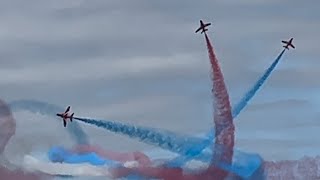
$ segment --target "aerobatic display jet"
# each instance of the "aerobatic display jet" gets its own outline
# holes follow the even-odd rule
[[[288,41],[282,41],[282,43],[287,44],[283,46],[284,48],[289,50],[289,46],[293,48],[294,48],[296,47],[292,44],[293,38],[292,38]]]
[[[74,113],[73,112],[70,116],[68,112],[70,111],[70,107],[69,105],[64,113],[59,113],[61,114],[57,113],[59,114],[55,114],[63,119],[63,124],[65,128],[66,126],[67,122],[67,118],[68,120],[69,118],[71,123],[73,118]]]
[[[202,20],[200,20],[200,27],[194,32],[196,33],[200,31],[200,29],[201,31],[202,29],[201,34],[208,30],[208,29],[205,28],[210,25],[212,24],[210,23],[204,24]]]

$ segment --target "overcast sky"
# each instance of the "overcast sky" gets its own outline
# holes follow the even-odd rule
[[[0,0],[0,78],[1,98],[8,102],[21,99],[33,99],[48,102],[62,106],[72,105],[73,109],[77,115],[134,123],[141,125],[163,128],[179,132],[190,133],[205,131],[212,125],[212,109],[210,69],[203,35],[193,33],[199,25],[199,18],[213,24],[208,31],[223,71],[233,105],[258,78],[282,50],[281,40],[286,40],[293,37],[297,49],[286,52],[275,72],[239,117],[237,121],[236,131],[244,140],[237,143],[248,149],[259,150],[261,144],[266,145],[266,138],[272,141],[279,137],[298,137],[299,133],[289,131],[304,124],[305,143],[309,136],[314,136],[313,131],[308,131],[309,127],[317,128],[320,124],[318,107],[320,103],[319,89],[320,84],[318,80],[320,65],[319,57],[320,1],[278,0],[200,0],[196,1],[188,0],[183,1],[115,0],[27,0]],[[267,135],[252,143],[249,138],[259,132],[280,134],[276,137]],[[21,114],[16,117],[18,122],[23,118],[26,122],[34,117],[30,115],[25,119]],[[49,125],[44,122],[42,127],[50,129]]]

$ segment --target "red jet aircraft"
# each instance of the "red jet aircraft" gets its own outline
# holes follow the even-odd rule
[[[208,29],[205,28],[208,26],[212,24],[210,23],[204,24],[202,20],[200,20],[200,27],[194,32],[196,33],[201,30],[202,30],[201,33],[201,34],[208,30]]]
[[[69,105],[64,113],[59,113],[61,114],[57,113],[59,114],[55,114],[63,119],[63,123],[64,127],[66,127],[67,121],[65,121],[69,118],[72,123],[73,116],[74,114],[73,112],[70,116],[68,113],[70,109],[70,107]]]
[[[293,48],[294,48],[296,47],[292,44],[293,38],[292,38],[288,41],[282,41],[282,43],[287,44],[283,46],[284,48],[289,50],[289,46]]]

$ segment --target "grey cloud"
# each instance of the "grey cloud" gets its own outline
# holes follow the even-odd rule
[[[304,89],[306,90],[310,88],[320,88],[319,84],[320,85],[316,77],[318,77],[320,73],[319,73],[317,65],[316,64],[312,67],[304,68],[294,68],[278,70],[278,71],[274,73],[274,76],[276,76],[272,82],[270,82],[270,85],[274,87],[285,88],[291,88]]]
[[[292,99],[287,99],[283,100],[279,100],[271,102],[265,103],[260,103],[251,105],[253,106],[248,107],[248,110],[254,111],[255,110],[267,110],[271,108],[272,109],[286,109],[286,107],[290,106],[290,108],[308,108],[312,105],[308,100]]]
[[[295,99],[285,99],[283,100],[276,100],[268,103],[250,104],[239,117],[239,121],[237,121],[237,127],[240,129],[246,129],[265,130],[274,128],[275,129],[282,128],[286,127],[287,128],[303,127],[301,126],[307,127],[314,124],[316,121],[316,114],[311,112],[317,111],[311,102],[307,100]]]
[[[24,16],[15,15],[3,16],[3,26],[7,27],[11,33],[6,34],[6,40],[14,51],[6,51],[4,47],[3,54],[8,54],[7,58],[3,55],[3,59],[7,59],[11,62],[18,59],[20,64],[26,61],[38,62],[75,60],[84,59],[90,59],[90,57],[101,56],[108,58],[117,59],[125,54],[126,57],[152,55],[159,56],[189,51],[195,52],[199,52],[198,43],[193,43],[190,37],[197,24],[199,18],[185,20],[186,17],[197,13],[201,8],[205,8],[202,12],[209,12],[210,5],[205,7],[200,3],[191,5],[191,1],[185,4],[177,3],[149,3],[145,1],[139,1],[142,3],[130,3],[126,6],[114,5],[99,1],[95,3],[84,1],[84,3],[78,5],[70,8],[49,8],[54,3],[40,3],[39,8],[34,9],[34,6],[27,5],[18,11]],[[239,24],[233,24],[234,27],[227,27],[223,21],[216,26],[221,25],[222,29],[217,27],[217,34],[223,38],[225,33],[219,33],[219,29],[224,32],[227,28],[231,32],[250,25],[250,22],[243,25]],[[230,13],[236,10],[246,12],[237,6],[234,6]],[[218,9],[219,14],[229,14]],[[224,5],[214,2],[218,7]],[[244,13],[240,13],[236,16],[239,18]],[[267,21],[261,21],[260,26]],[[181,7],[178,12],[174,9]],[[9,22],[5,24],[7,16]],[[190,31],[183,31],[183,29],[190,29]],[[10,35],[14,35],[10,40]],[[115,10],[109,10],[115,7]],[[16,36],[21,38],[15,39]]]
[[[285,11],[282,6],[286,2],[265,2],[250,4],[249,1],[235,4],[215,1],[203,1],[203,3],[189,1],[185,3],[164,1],[159,2],[141,1],[131,2],[107,1],[84,1],[78,2],[52,1],[45,3],[38,1],[30,1],[26,4],[19,0],[15,5],[3,4],[3,9],[11,9],[2,12],[2,26],[6,28],[0,32],[0,36],[4,43],[0,46],[3,72],[1,87],[6,91],[2,93],[9,98],[15,98],[25,95],[41,98],[46,98],[60,103],[65,100],[79,102],[78,95],[95,94],[103,89],[115,94],[132,96],[146,93],[154,87],[156,93],[163,90],[169,91],[172,86],[172,94],[182,92],[174,83],[175,78],[178,74],[174,71],[184,71],[181,75],[190,80],[190,84],[185,86],[187,90],[199,84],[194,82],[209,83],[206,51],[202,38],[193,34],[200,18],[213,22],[213,27],[210,34],[214,41],[214,45],[230,90],[240,86],[248,87],[260,76],[260,72],[266,68],[278,53],[275,49],[280,47],[279,39],[298,32],[300,39],[308,38],[301,47],[309,51],[306,47],[312,46],[311,38],[317,25],[312,23],[312,19],[305,20],[295,19],[297,15]],[[183,70],[170,63],[165,66],[156,63],[160,61],[168,60],[177,55],[187,53],[197,62]],[[121,71],[128,70],[134,72],[134,66],[125,65],[133,59],[144,59],[136,63],[154,63],[154,67],[164,66],[156,71],[152,69],[130,74]],[[299,7],[308,5],[300,2],[291,2],[290,9],[295,10]],[[315,11],[311,8],[307,14],[304,10],[297,13],[305,15],[300,18],[314,16]],[[135,84],[139,84],[139,88],[131,93],[121,89],[131,89]],[[250,71],[254,66],[264,64],[262,70]],[[302,56],[308,56],[305,51],[289,52]],[[86,71],[85,66],[96,71]],[[273,74],[273,79],[277,79],[279,75]],[[156,56],[157,60],[146,60]],[[117,73],[111,77],[109,71]],[[189,69],[193,66],[197,66],[194,71]],[[13,84],[11,78],[18,78]],[[172,70],[166,71],[171,66],[175,66]],[[53,98],[58,94],[61,98]],[[118,63],[118,67],[111,66]],[[122,85],[117,81],[123,81]],[[19,92],[24,91],[23,95]]]
[[[133,76],[142,76],[148,74],[163,74],[167,77],[166,73],[179,74],[184,74],[188,76],[188,72],[195,74],[195,70],[204,69],[198,65],[199,60],[195,57],[187,55],[179,55],[164,59],[151,57],[149,58],[135,58],[118,61],[113,61],[106,63],[104,59],[93,59],[90,61],[82,61],[77,63],[75,66],[73,62],[66,61],[62,66],[61,63],[53,62],[45,64],[37,64],[30,68],[6,69],[1,72],[3,77],[2,84],[15,84],[38,83],[46,82],[52,84],[61,84],[59,85],[67,84],[71,82],[95,80],[100,79],[106,80],[123,78]],[[8,78],[4,78],[8,74],[12,75]],[[175,73],[180,70],[181,72]]]
[[[49,1],[31,0],[27,1],[0,1],[0,56],[1,60],[0,79],[1,97],[8,101],[19,99],[33,99],[45,101],[63,106],[70,104],[77,114],[173,130],[179,132],[190,133],[207,131],[212,125],[212,113],[211,82],[209,76],[209,63],[203,37],[193,32],[201,19],[214,23],[209,32],[225,77],[233,105],[240,98],[277,56],[281,48],[280,40],[294,36],[297,49],[287,52],[272,77],[238,118],[236,128],[239,133],[247,132],[253,134],[259,130],[271,131],[287,127],[291,122],[293,126],[302,126],[302,120],[307,120],[306,126],[313,126],[317,124],[313,116],[316,110],[310,107],[308,102],[293,101],[275,102],[270,104],[256,105],[266,100],[275,101],[284,97],[300,99],[302,95],[293,91],[308,91],[310,87],[318,88],[315,78],[319,64],[317,60],[319,53],[315,44],[320,40],[318,34],[319,20],[318,2],[304,1],[262,1],[210,1],[194,1],[188,0],[183,3],[174,1],[107,1],[95,0],[71,1],[59,0]],[[142,149],[149,147],[129,139],[99,130],[89,126],[84,126],[95,144],[101,144],[104,148],[120,150],[127,149]],[[34,120],[32,115],[21,114],[18,118],[18,133],[11,145],[10,151],[12,156],[18,151],[24,140],[31,141],[34,135],[30,133],[34,127],[33,123],[39,123],[44,117]],[[55,132],[34,131],[39,135],[46,134],[43,139],[38,135],[39,146],[60,143],[70,144],[70,140],[62,141],[58,138],[66,136],[60,128],[61,124],[49,121],[40,125],[57,128],[60,135],[54,136]],[[27,143],[27,151],[31,151],[34,146]],[[256,147],[262,142],[253,142]],[[287,71],[281,69],[290,66]],[[22,125],[28,128],[22,131]]]
[[[18,26],[12,26],[11,30],[20,38],[10,38],[10,36],[5,38],[6,42],[2,50],[3,68],[7,63],[12,64],[8,67],[18,67],[30,70],[14,72],[18,74],[24,71],[28,78],[28,71],[39,72],[50,69],[57,72],[59,79],[68,79],[69,75],[61,75],[60,68],[55,69],[45,62],[60,62],[64,70],[71,66],[75,69],[80,69],[79,64],[84,61],[90,61],[94,64],[96,58],[105,59],[105,63],[99,62],[100,67],[107,66],[114,61],[127,62],[122,60],[130,57],[145,58],[156,56],[166,59],[177,53],[205,53],[203,42],[199,41],[198,37],[190,38],[197,22],[190,19],[182,19],[197,13],[187,12],[191,9],[198,12],[204,6],[200,3],[190,7],[186,4],[180,4],[150,3],[142,1],[143,5],[139,6],[138,3],[128,3],[127,7],[118,4],[96,2],[85,2],[68,8],[50,8],[50,5],[43,4],[39,7],[44,7],[48,12],[28,6],[22,9],[21,13],[35,13],[31,18],[25,17],[21,19],[17,18],[16,23],[9,23]],[[261,43],[261,40],[245,40],[249,36],[259,36],[251,33],[257,29],[244,29],[254,22],[243,22],[236,24],[231,24],[232,20],[224,22],[219,22],[214,33],[214,41],[218,56],[221,62],[228,84],[233,87],[245,83],[248,78],[253,78],[252,73],[246,71],[250,63],[260,63],[261,56],[264,46],[257,48],[257,43]],[[266,25],[262,26],[266,21],[259,22],[258,30],[268,29],[268,26],[273,23],[268,21]],[[230,13],[238,8],[242,11],[246,11],[236,6],[231,5]],[[29,23],[26,30],[20,23],[25,21]],[[210,5],[204,7],[203,12],[209,12]],[[267,47],[265,51],[274,52],[273,47]],[[251,46],[247,47],[238,45],[246,42]],[[89,74],[84,75],[90,78],[97,75]],[[142,17],[141,13],[143,8],[147,9]],[[41,79],[46,80],[45,76],[36,75]],[[233,38],[240,35],[237,31],[244,35],[240,38]],[[269,37],[268,44],[275,43]],[[232,32],[225,36],[224,30]],[[207,57],[205,55],[200,58],[206,61]],[[41,64],[48,67],[38,66],[33,63]],[[218,7],[228,6],[218,3]],[[66,65],[68,62],[74,61],[72,65]],[[170,8],[161,13],[170,4]],[[178,12],[173,10],[181,6]],[[193,38],[197,38],[196,42],[192,42]],[[182,30],[188,28],[191,32]],[[221,15],[226,12],[218,11]],[[255,52],[250,51],[255,47]],[[233,67],[237,62],[237,68]],[[149,22],[153,23],[150,27]],[[243,12],[238,14],[242,16]]]

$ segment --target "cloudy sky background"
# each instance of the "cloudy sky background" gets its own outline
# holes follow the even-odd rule
[[[318,80],[320,64],[319,57],[320,2],[309,0],[304,1],[292,0],[235,0],[213,1],[205,0],[195,1],[187,0],[182,2],[165,0],[154,2],[146,0],[127,1],[77,0],[24,0],[5,1],[1,0],[0,5],[0,78],[1,98],[8,102],[21,99],[33,99],[52,103],[63,107],[71,104],[76,115],[132,123],[140,125],[162,128],[182,133],[191,134],[207,131],[212,124],[212,107],[210,69],[204,39],[200,34],[194,34],[200,19],[214,23],[208,31],[222,68],[231,98],[232,104],[236,103],[246,91],[272,62],[283,48],[280,41],[294,37],[295,50],[287,51],[275,72],[251,102],[236,120],[237,148],[247,151],[259,153],[268,160],[296,159],[306,155],[314,156],[318,154],[320,138],[318,138],[319,126],[320,84]],[[10,143],[7,152],[12,158],[18,152],[28,153],[34,150],[46,149],[53,144],[62,144],[71,146],[72,143],[59,120],[24,112],[15,113],[17,121],[17,133]],[[107,149],[118,150],[144,150],[153,147],[85,125],[85,130],[89,133],[92,142]]]

